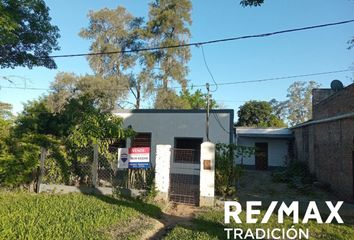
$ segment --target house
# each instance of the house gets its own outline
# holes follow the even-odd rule
[[[171,145],[174,149],[190,149],[195,150],[194,158],[199,164],[198,153],[201,143],[206,140],[206,110],[176,110],[142,109],[136,110],[115,110],[114,114],[123,118],[125,127],[131,127],[138,134],[132,139],[128,139],[126,143],[126,147],[151,147],[151,158],[153,165],[155,160],[155,152],[157,144]],[[233,121],[234,111],[231,109],[219,109],[210,111],[209,132],[209,138],[212,143],[232,143],[234,138],[233,129]]]
[[[118,110],[113,113],[123,118],[124,126],[133,128],[136,133],[135,137],[127,140],[125,147],[150,147],[151,151],[150,154],[152,166],[157,168],[156,177],[159,186],[166,185],[162,187],[168,192],[168,200],[176,202],[195,205],[203,204],[200,199],[213,199],[214,191],[206,191],[205,189],[214,189],[214,185],[213,180],[207,179],[213,183],[205,184],[207,182],[205,173],[208,172],[213,179],[214,173],[214,167],[210,166],[211,158],[203,159],[203,166],[201,166],[201,144],[207,140],[207,115],[205,110],[166,110],[142,109],[140,110]],[[234,138],[233,129],[233,121],[234,111],[227,109],[219,109],[217,110],[211,110],[209,116],[209,141],[216,143],[224,143],[228,144],[233,143]],[[166,158],[168,163],[162,167],[160,166],[166,162]],[[209,193],[208,197],[203,196]],[[203,181],[204,185],[200,183]]]
[[[242,146],[255,147],[255,154],[250,156],[241,156],[237,157],[236,162],[238,164],[242,164],[247,167],[252,169],[261,170],[265,170],[274,168],[279,167],[285,167],[291,153],[291,144],[293,139],[293,135],[291,130],[287,128],[260,128],[240,127],[236,127],[236,144]]]
[[[296,126],[292,128],[295,138],[295,156],[297,160],[307,162],[311,172],[316,175],[318,180],[329,184],[334,192],[343,199],[349,201],[354,201],[354,83],[342,89],[314,89],[312,93],[313,97],[313,116],[312,120]]]

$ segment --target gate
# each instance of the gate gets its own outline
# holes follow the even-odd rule
[[[185,149],[175,148],[171,150],[172,159],[170,167],[170,175],[169,196],[169,200],[174,202],[191,205],[199,206],[200,186],[200,149]]]

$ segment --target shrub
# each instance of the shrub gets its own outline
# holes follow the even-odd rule
[[[309,190],[311,185],[315,180],[315,178],[313,174],[311,174],[307,164],[304,162],[293,160],[288,163],[288,164],[285,170],[280,172],[276,172],[272,174],[272,180],[275,182],[287,183],[290,187],[298,189],[300,191],[305,192]]]
[[[241,177],[243,173],[243,166],[237,166],[234,161],[236,157],[242,155],[242,157],[251,155],[253,152],[252,147],[238,146],[231,144],[216,144],[215,169],[215,188],[216,194],[221,195],[224,197],[234,195],[236,191],[236,183]]]

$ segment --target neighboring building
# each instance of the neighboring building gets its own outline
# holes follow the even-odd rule
[[[151,154],[152,164],[155,160],[155,152],[157,144],[165,144],[170,145],[175,148],[184,149],[193,149],[199,151],[201,142],[206,141],[206,110],[169,110],[147,109],[139,109],[137,110],[116,110],[114,114],[123,118],[125,127],[130,127],[138,133],[135,138],[127,141],[126,147],[143,146],[147,146],[151,147]],[[232,143],[234,135],[233,132],[233,121],[234,111],[229,109],[210,110],[209,133],[210,141],[214,143]],[[198,154],[195,154],[195,161],[199,163]]]
[[[313,119],[309,121],[292,128],[295,135],[295,156],[297,160],[307,162],[311,172],[315,174],[318,180],[330,184],[332,189],[343,199],[349,201],[354,201],[354,83],[341,90],[335,91],[331,89],[314,89],[312,93],[313,95]]]
[[[291,149],[291,143],[293,139],[292,131],[287,128],[260,128],[240,127],[236,127],[236,141],[237,145],[244,146],[255,147],[255,154],[249,157],[243,157],[243,164],[248,167],[258,170],[264,170],[271,169],[275,167],[284,167],[289,159],[289,154],[292,153],[288,151]],[[242,163],[242,157],[238,157],[236,160],[237,165]]]

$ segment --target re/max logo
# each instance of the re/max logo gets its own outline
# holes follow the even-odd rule
[[[293,223],[299,223],[299,202],[294,200],[291,204],[287,205],[282,201],[277,211],[278,223],[284,223],[284,215],[288,216],[292,215]],[[229,224],[231,218],[237,223],[242,223],[239,215],[242,211],[242,207],[240,203],[235,201],[225,201],[224,206],[224,220],[225,224]],[[260,209],[258,208],[262,206],[261,201],[247,201],[246,204],[246,223],[258,223],[260,219],[258,217],[261,213]],[[308,205],[304,216],[301,223],[308,223],[309,220],[314,220],[318,223],[323,223],[323,219],[315,201],[310,201]],[[338,223],[344,223],[342,219],[338,213],[344,201],[338,201],[335,206],[331,201],[325,201],[326,205],[330,213],[324,223],[331,223],[335,218]],[[272,201],[262,219],[260,223],[267,223],[278,205],[278,201]]]

